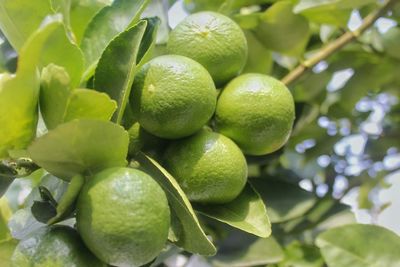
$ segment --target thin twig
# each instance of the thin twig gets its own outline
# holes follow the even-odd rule
[[[370,27],[374,24],[375,21],[386,13],[398,0],[387,0],[381,7],[367,16],[363,21],[360,27],[354,31],[348,31],[333,41],[323,48],[313,56],[307,60],[302,63],[290,72],[281,80],[284,84],[288,85],[294,82],[300,77],[308,70],[314,66],[321,61],[327,58],[331,55],[338,51],[351,42],[357,38]]]

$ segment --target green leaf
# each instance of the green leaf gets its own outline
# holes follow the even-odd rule
[[[65,31],[65,27],[60,21],[56,21],[57,27],[54,31],[49,37],[44,46],[43,51],[41,55],[41,65],[46,66],[49,64],[54,64],[63,67],[68,73],[70,77],[71,83],[71,87],[77,87],[80,83],[84,66],[84,61],[82,51],[78,47],[78,46],[72,43],[67,36]]]
[[[315,204],[316,200],[315,196],[311,193],[306,191],[295,185],[282,181],[260,178],[255,178],[250,180],[250,182],[260,194],[267,205],[267,209],[269,217],[272,223],[282,222],[301,216],[305,213]]]
[[[310,29],[308,21],[302,16],[292,12],[293,6],[291,1],[280,1],[274,4],[269,8],[260,16],[261,22],[255,30],[257,38],[264,44],[266,48],[286,54],[291,55],[298,55],[302,53],[308,41],[310,34]]]
[[[265,238],[271,234],[271,227],[265,206],[261,198],[251,185],[247,184],[240,195],[234,200],[226,204],[216,205],[194,205],[195,210],[206,216],[228,224],[234,227],[252,234]]]
[[[117,110],[112,119],[115,122],[120,123],[125,110],[126,104],[128,100],[135,73],[137,58],[141,41],[147,25],[147,21],[140,21],[139,23],[122,33],[112,40],[103,53],[96,68],[94,79],[94,88],[99,91],[107,93],[111,98],[117,101],[118,106]]]
[[[279,267],[293,267],[291,266],[300,267],[323,267],[324,261],[318,247],[313,245],[309,245],[303,244],[298,241],[294,241],[286,247],[285,246],[284,252],[285,256],[283,261],[276,265]]]
[[[363,6],[372,3],[376,3],[376,0],[300,0],[294,8],[294,13],[301,14],[306,17],[311,21],[318,23],[323,23],[330,24],[338,26],[346,26],[352,10]]]
[[[48,129],[52,129],[64,121],[64,116],[67,105],[70,92],[70,79],[68,74],[64,68],[58,66],[51,64],[43,69],[41,77],[40,105],[40,109],[42,114],[43,119]]]
[[[140,44],[140,46],[137,57],[137,64],[136,69],[138,69],[144,64],[152,58],[157,39],[158,30],[161,24],[161,20],[157,17],[150,17],[152,18],[148,18],[142,19],[147,22],[147,26]]]
[[[0,28],[14,48],[19,51],[33,32],[37,30],[45,17],[49,14],[53,13],[51,8],[50,1],[14,0],[0,0]]]
[[[77,89],[71,90],[69,77],[64,68],[51,64],[49,66],[43,69],[41,80],[40,107],[43,118],[48,129],[53,129],[61,123],[70,121],[74,119],[86,118],[87,119],[110,120],[116,108],[116,102],[110,99],[108,95],[93,90],[85,89]]]
[[[52,224],[62,221],[68,218],[74,213],[76,200],[81,189],[84,183],[84,177],[80,175],[75,175],[71,180],[71,181],[61,195],[56,191],[50,187],[51,190],[56,193],[57,201],[53,196],[51,192],[44,186],[39,186],[39,191],[42,200],[38,201],[34,200],[31,210],[32,214],[36,220],[43,223]]]
[[[7,240],[9,241],[4,241],[0,242],[0,262],[2,263],[2,267],[10,267],[11,265],[11,257],[18,243],[16,240]]]
[[[5,197],[1,197],[3,198],[0,198],[0,242],[11,239],[11,235],[7,224],[12,214],[12,212],[7,200]]]
[[[372,266],[376,267],[380,266],[385,267],[398,267],[400,262],[400,256],[399,252],[400,244],[400,237],[394,233],[384,228],[378,226],[372,225],[353,224],[331,229],[319,235],[316,240],[316,244],[321,250],[323,256],[327,263],[331,267],[365,267]]]
[[[265,47],[254,35],[251,31],[245,31],[246,36],[248,45],[248,57],[247,62],[244,68],[243,73],[255,73],[268,74],[272,71],[273,63],[272,52]]]
[[[75,120],[61,125],[36,140],[29,146],[28,151],[34,162],[56,176],[68,181],[74,176],[78,174],[91,175],[101,170],[106,168],[126,165],[126,158],[129,140],[128,133],[121,127],[110,122],[83,119],[81,120]]]
[[[32,204],[31,210],[33,217],[38,221],[42,223],[45,223],[57,215],[57,212],[55,206],[54,206],[48,201],[34,201],[33,206]]]
[[[80,45],[86,60],[86,70],[83,78],[89,78],[94,70],[101,55],[112,39],[120,33],[124,31],[128,26],[136,23],[139,19],[141,13],[149,2],[149,0],[139,0],[135,1],[129,0],[115,0],[111,6],[106,6],[97,13],[90,22],[87,27],[82,38],[81,45]]]
[[[260,17],[262,13],[256,12],[255,13],[245,14],[237,14],[233,16],[233,18],[239,25],[242,29],[253,29],[257,27],[259,25],[260,21]],[[251,51],[250,48],[249,51]]]
[[[400,28],[398,27],[393,27],[383,34],[382,39],[383,37],[383,45],[386,53],[392,57],[398,59],[400,59],[400,52],[398,48],[400,47]]]
[[[99,10],[100,11],[104,6],[112,4],[112,0],[84,0],[86,1],[78,0],[72,0],[70,10],[70,22],[72,30],[74,34],[74,38],[78,44],[81,43],[82,38],[85,30],[89,23]]]
[[[90,89],[76,89],[71,92],[66,112],[65,110],[64,122],[70,121],[74,119],[94,119],[107,121],[110,120],[117,107],[116,101],[110,99],[110,98],[107,94],[98,92]]]
[[[181,229],[174,234],[179,234],[177,243],[175,244],[192,253],[197,253],[203,255],[214,255],[216,252],[214,245],[209,241],[201,227],[197,218],[189,201],[175,179],[162,167],[155,161],[142,153],[139,153],[136,159],[141,164],[139,165],[156,180],[165,191],[171,208],[174,213],[177,217],[180,223]]]
[[[36,132],[36,127],[38,116],[37,111],[37,107],[39,88],[39,79],[36,68],[39,64],[43,50],[49,38],[58,28],[60,24],[59,22],[51,22],[33,34],[21,50],[16,75],[4,74],[0,75],[0,124],[3,128],[0,132],[0,158],[7,156],[8,150],[15,149],[23,149],[30,143]]]
[[[80,175],[77,175],[72,178],[70,183],[68,186],[67,190],[63,195],[58,203],[56,210],[57,215],[53,217],[46,223],[50,224],[53,224],[61,221],[69,217],[74,210],[76,201],[80,191],[84,183],[84,177]]]
[[[229,252],[231,253],[219,254],[211,259],[213,266],[218,267],[242,267],[261,266],[274,263],[280,262],[283,258],[283,252],[280,246],[272,236],[268,238],[259,238],[246,245],[244,250],[234,251]],[[243,242],[242,238],[241,240],[237,240],[237,242]]]

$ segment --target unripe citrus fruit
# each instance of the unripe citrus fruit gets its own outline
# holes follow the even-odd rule
[[[97,259],[84,245],[75,229],[65,226],[50,226],[52,227],[40,229],[33,235],[19,243],[15,250],[11,259],[11,266],[16,267],[33,267],[37,266],[44,267],[63,267],[67,266],[76,267],[97,267],[106,266],[106,264]]]
[[[85,243],[92,252],[106,263],[117,266],[140,266],[149,262],[157,256],[163,248],[167,239],[170,221],[170,213],[165,193],[157,183],[148,175],[140,170],[128,168],[111,168],[103,171],[90,178],[81,190],[77,205],[77,223],[78,229]]]
[[[231,201],[239,195],[245,185],[247,178],[247,164],[244,155],[234,142],[223,135],[206,130],[202,130],[190,137],[173,142],[167,149],[164,156],[166,168],[175,177],[190,200],[203,203],[225,203]]]
[[[167,55],[158,57],[145,64],[136,76],[132,89],[130,102],[134,113],[142,127],[153,135],[164,138],[173,139],[189,136],[199,130],[212,116],[215,110],[217,93],[212,79],[206,69],[198,63],[193,60],[186,57],[174,55]]]
[[[187,17],[172,30],[167,45],[168,51],[173,54],[177,54],[189,57],[202,64],[209,72],[217,85],[221,85],[240,73],[247,61],[247,43],[245,35],[238,25],[231,19],[221,14],[209,11],[192,14]]]
[[[250,155],[264,155],[275,151],[282,147],[288,139],[291,131],[295,116],[294,101],[290,92],[284,84],[274,78],[260,74],[246,74],[233,79],[223,90],[218,100],[216,112],[216,126],[219,132],[230,138],[237,143],[244,153]]]

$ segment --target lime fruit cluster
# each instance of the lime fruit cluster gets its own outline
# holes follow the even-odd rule
[[[139,150],[145,137],[138,139],[136,135],[139,126],[152,135],[170,140],[161,158],[166,168],[175,178],[191,201],[209,204],[220,204],[232,201],[242,192],[247,179],[247,166],[244,154],[251,155],[263,155],[274,152],[285,144],[290,135],[295,115],[293,98],[286,86],[279,81],[266,75],[258,74],[239,75],[247,60],[247,44],[245,35],[236,23],[224,15],[209,11],[192,14],[186,18],[172,30],[167,45],[169,55],[157,57],[145,64],[136,76],[133,84],[130,101],[131,107],[139,125],[132,126],[132,143],[131,150]],[[227,84],[217,100],[215,85]],[[216,133],[207,127],[212,125]]]

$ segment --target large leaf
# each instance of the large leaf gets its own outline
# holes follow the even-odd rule
[[[147,25],[147,21],[140,21],[139,23],[122,33],[112,40],[103,53],[96,68],[94,79],[94,86],[96,90],[107,93],[110,97],[116,101],[118,105],[117,111],[113,117],[114,122],[120,123],[128,100],[136,69],[137,55],[139,51],[140,44]]]
[[[42,0],[38,1],[24,0],[0,0],[0,28],[14,48],[19,51],[30,36],[40,25],[46,16],[53,13],[51,8],[50,1]]]
[[[250,180],[251,184],[254,186],[266,203],[269,217],[272,223],[283,222],[300,216],[307,212],[315,203],[316,199],[313,194],[302,189],[295,185],[286,182],[269,179],[255,178]]]
[[[107,5],[111,4],[113,0],[72,0],[70,10],[70,22],[73,33],[74,33],[74,37],[77,43],[80,43],[85,30],[87,26],[91,20],[96,14],[100,10]]]
[[[6,157],[9,149],[22,149],[26,147],[34,136],[36,132],[37,117],[37,107],[39,87],[39,78],[36,68],[39,64],[44,47],[49,38],[60,26],[60,22],[51,22],[33,34],[21,50],[19,59],[18,68],[16,75],[12,75],[6,74],[0,75],[0,124],[2,128],[0,132],[0,157]]]
[[[243,73],[253,73],[270,74],[273,64],[272,52],[265,47],[254,35],[251,31],[246,31],[245,33],[247,40],[249,52],[248,50],[248,57],[247,62],[244,68]]]
[[[308,18],[311,21],[318,23],[322,23],[331,24],[339,26],[346,26],[352,10],[355,8],[359,8],[365,5],[372,3],[376,3],[376,0],[300,0],[294,8],[294,12],[301,14]]]
[[[216,253],[216,250],[214,246],[207,238],[199,223],[197,218],[189,201],[175,179],[162,167],[155,161],[142,153],[138,153],[137,159],[141,167],[147,171],[162,187],[166,193],[172,212],[178,217],[180,229],[175,233],[178,238],[176,245],[182,247],[187,251],[204,255],[212,255]]]
[[[86,69],[84,78],[89,78],[94,70],[99,59],[104,50],[112,39],[120,33],[124,31],[130,25],[132,25],[138,21],[141,13],[149,2],[149,0],[139,0],[135,1],[129,0],[115,0],[111,6],[107,6],[100,10],[90,22],[87,27],[82,38],[81,47],[86,59]]]
[[[279,1],[269,8],[260,16],[261,22],[255,30],[257,38],[269,49],[292,55],[297,55],[302,53],[308,41],[310,34],[310,29],[308,21],[302,16],[292,12],[293,6],[291,1]]]
[[[196,205],[195,210],[207,216],[230,225],[239,229],[258,236],[266,238],[271,234],[271,227],[265,206],[261,198],[251,185],[247,184],[241,194],[234,200],[226,204],[214,205]]]
[[[400,246],[400,237],[394,233],[384,228],[378,226],[372,225],[353,224],[331,229],[321,234],[317,237],[316,244],[321,250],[324,258],[330,267],[346,267],[350,266],[355,267],[396,267],[400,266],[400,256],[399,252]]]
[[[238,234],[229,236],[222,245],[218,254],[211,259],[213,266],[220,267],[242,267],[263,266],[269,264],[280,262],[283,258],[283,252],[280,246],[274,237],[264,238],[250,239],[238,233]],[[237,249],[224,244],[225,243],[240,244],[242,248],[241,249]]]
[[[110,122],[83,119],[81,120],[76,120],[60,125],[35,141],[29,146],[28,151],[31,157],[37,164],[58,177],[67,180],[78,174],[91,175],[103,169],[118,166],[125,166],[129,139],[128,133],[121,127]]]
[[[324,267],[324,261],[320,252],[319,248],[313,245],[309,245],[303,244],[298,241],[294,241],[286,247],[285,246],[284,252],[285,256],[283,261],[278,264],[277,263],[277,267],[291,267],[293,266],[298,267]]]
[[[43,118],[48,129],[52,129],[62,123],[81,118],[104,120],[109,120],[116,109],[116,102],[110,99],[107,94],[87,89],[77,89],[71,90],[71,86],[69,76],[64,69],[64,68],[51,64],[43,70],[41,80],[40,107]]]

